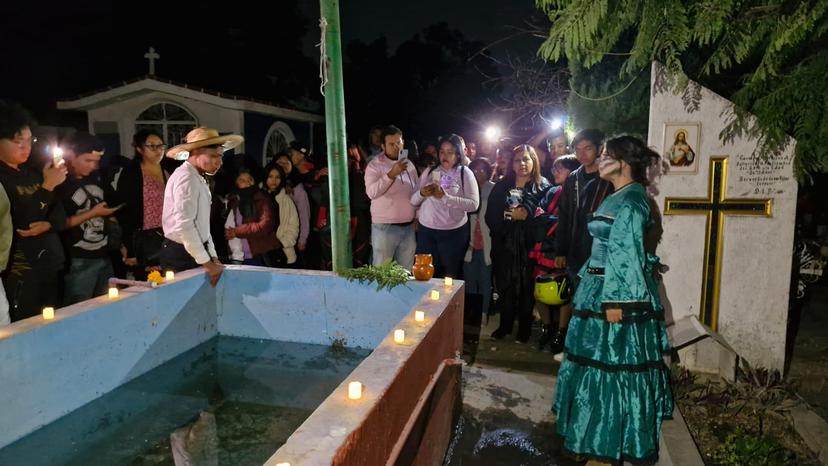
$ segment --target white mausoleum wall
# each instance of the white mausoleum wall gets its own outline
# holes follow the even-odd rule
[[[773,199],[772,217],[727,215],[724,219],[718,330],[738,354],[753,365],[781,370],[784,365],[787,315],[794,232],[797,185],[792,170],[794,142],[781,154],[769,162],[758,160],[752,155],[757,144],[756,139],[742,138],[726,143],[720,142],[719,135],[726,125],[726,112],[731,102],[699,85],[700,99],[697,110],[688,111],[681,96],[668,91],[656,91],[659,65],[654,64],[648,142],[663,155],[672,143],[676,123],[696,123],[700,126],[698,146],[692,147],[696,154],[697,173],[668,174],[663,176],[658,184],[657,204],[663,213],[666,197],[707,198],[710,156],[728,156],[726,198]],[[663,215],[664,234],[657,252],[669,269],[663,276],[666,294],[672,309],[672,320],[699,314],[705,241],[705,217],[701,215]],[[691,366],[704,364],[692,348],[682,353],[683,362]],[[670,134],[665,137],[665,124]]]

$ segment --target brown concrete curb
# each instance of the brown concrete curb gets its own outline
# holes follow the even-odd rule
[[[797,433],[801,436],[808,447],[818,454],[818,458],[823,465],[828,465],[828,423],[805,405],[800,405],[790,411],[793,421],[793,426]]]

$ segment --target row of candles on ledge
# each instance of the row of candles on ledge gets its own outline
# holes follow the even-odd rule
[[[363,388],[362,383],[358,381],[351,381],[348,386],[348,399],[355,400],[362,398]],[[395,329],[393,336],[394,342],[398,344],[403,344],[405,341],[405,330],[401,329]],[[419,310],[415,310],[414,315],[414,320],[421,323],[425,321],[425,311]],[[432,301],[438,301],[440,298],[440,292],[437,290],[431,290],[430,297]],[[450,277],[444,277],[444,285],[447,289],[453,286],[453,279]],[[288,462],[284,464],[289,466]]]
[[[55,315],[55,311],[54,307],[45,307],[42,311],[42,316],[44,320],[50,320],[54,319]],[[113,299],[119,297],[119,289],[113,286],[108,289],[108,298]],[[174,271],[165,271],[164,281],[167,282],[173,281],[175,277]]]
[[[348,383],[347,398],[351,400],[358,400],[362,398],[364,388],[362,383],[358,381],[352,381]],[[393,341],[398,344],[403,344],[405,341],[405,330],[401,329],[394,329]],[[425,322],[426,314],[424,310],[415,310],[414,315],[414,320],[419,323]],[[431,301],[438,301],[440,298],[440,294],[438,290],[431,290],[430,297]],[[444,287],[449,288],[453,287],[453,279],[450,277],[444,277]],[[291,466],[291,464],[287,462],[281,462],[276,464],[276,466]]]

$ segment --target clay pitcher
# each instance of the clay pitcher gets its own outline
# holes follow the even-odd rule
[[[432,254],[415,254],[415,263],[412,268],[412,272],[416,280],[423,281],[429,280],[433,277],[434,271],[434,267],[432,263]]]

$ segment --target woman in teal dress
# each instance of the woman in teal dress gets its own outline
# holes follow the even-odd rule
[[[565,344],[566,356],[559,371],[553,409],[557,415],[557,432],[564,437],[564,449],[575,457],[589,459],[588,465],[614,464],[623,461],[648,464],[656,462],[662,419],[672,417],[673,402],[668,369],[662,357],[670,350],[665,327],[663,309],[657,291],[655,272],[659,259],[645,252],[644,236],[651,222],[649,202],[645,188],[648,170],[660,157],[637,138],[622,136],[607,141],[599,163],[599,176],[613,183],[616,192],[605,199],[588,224],[588,230],[594,239],[590,258],[580,271],[581,281],[573,299],[574,312]]]

